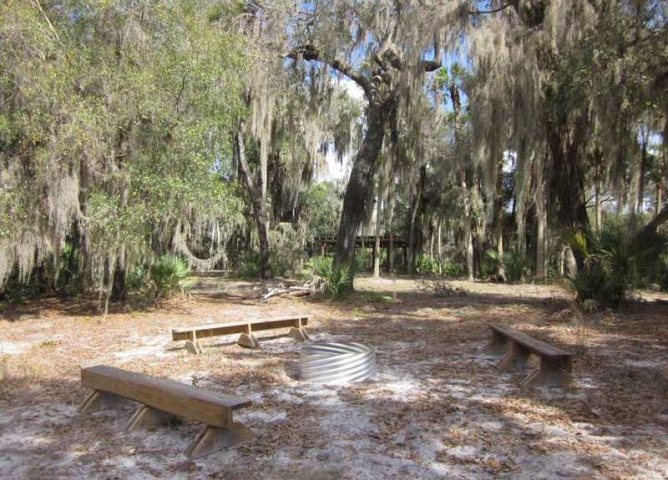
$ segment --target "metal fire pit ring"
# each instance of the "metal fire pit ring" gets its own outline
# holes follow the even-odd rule
[[[358,343],[348,342],[338,342],[334,343],[322,342],[315,342],[303,346],[300,353],[301,378],[306,381],[317,383],[329,383],[358,382],[371,378],[375,372],[375,352],[372,348]]]

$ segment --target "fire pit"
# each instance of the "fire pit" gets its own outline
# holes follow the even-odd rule
[[[301,378],[307,381],[319,383],[342,382],[358,382],[368,379],[375,374],[375,351],[371,348],[358,343],[348,342],[331,343],[317,342],[304,345],[301,350],[300,357]]]

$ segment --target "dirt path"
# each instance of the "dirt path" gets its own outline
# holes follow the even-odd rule
[[[588,315],[587,350],[575,360],[576,388],[520,390],[521,374],[499,374],[494,367],[497,359],[481,352],[489,336],[486,322],[504,322],[563,348],[574,351],[583,340],[572,327],[569,318],[555,315],[568,306],[566,294],[554,287],[452,283],[468,292],[436,295],[417,288],[414,280],[359,279],[357,294],[343,302],[317,302],[307,299],[274,298],[265,303],[253,298],[261,289],[261,285],[208,277],[192,299],[176,299],[151,309],[118,311],[104,318],[93,315],[89,305],[63,304],[51,299],[5,312],[0,320],[0,478],[149,479],[317,479],[438,478],[461,479],[619,478],[658,479],[668,477],[668,304],[661,301],[640,302],[617,312],[605,311]],[[255,402],[237,417],[258,435],[255,440],[191,463],[182,454],[200,426],[189,424],[129,434],[122,430],[133,409],[110,409],[82,418],[75,409],[87,392],[79,385],[79,368],[99,362],[190,383],[195,376],[199,386],[249,397]],[[205,354],[194,357],[169,340],[170,327],[303,312],[314,313],[313,332],[316,339],[360,341],[377,349],[378,375],[364,384],[322,386],[298,381],[299,344],[284,336],[260,336],[262,350],[243,350],[228,336],[205,342]]]

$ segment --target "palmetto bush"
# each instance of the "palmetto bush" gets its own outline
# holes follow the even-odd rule
[[[157,298],[172,295],[178,291],[184,293],[192,289],[196,282],[196,279],[190,275],[190,268],[187,262],[183,258],[167,255],[159,258],[151,268],[149,276],[152,283],[154,296]]]
[[[342,297],[349,291],[351,280],[351,275],[350,268],[346,266],[338,268],[334,266],[332,257],[313,257],[306,263],[306,269],[308,276],[308,282],[312,285],[318,285],[319,290],[324,294],[332,298],[337,299]]]
[[[581,232],[577,232],[570,237],[569,242],[574,252],[578,252],[583,259],[583,267],[569,281],[578,298],[582,301],[593,300],[604,305],[615,305],[624,300],[633,287],[643,283],[656,272],[656,264],[666,247],[668,232],[662,226],[652,229],[645,228],[639,231],[633,223],[633,218],[625,222],[606,222],[600,233],[587,236]]]
[[[485,266],[486,274],[490,275],[497,271],[500,265],[503,265],[505,272],[505,280],[510,283],[517,283],[523,280],[530,270],[531,266],[531,262],[523,252],[517,251],[511,251],[505,252],[501,257],[496,250],[488,250],[485,255]]]

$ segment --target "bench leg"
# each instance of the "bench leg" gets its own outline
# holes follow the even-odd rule
[[[185,452],[189,459],[197,459],[242,442],[253,439],[255,436],[253,432],[242,424],[234,421],[229,427],[225,428],[207,426],[203,427],[195,439],[190,445]]]
[[[243,333],[240,336],[237,342],[237,344],[244,347],[251,348],[255,349],[260,348],[260,344],[254,336],[255,335]]]
[[[305,328],[300,328],[292,327],[290,330],[288,335],[293,338],[299,341],[303,341],[311,339],[310,338]]]
[[[146,406],[141,406],[136,411],[131,418],[126,428],[127,431],[132,431],[144,428],[152,428],[175,423],[180,420],[177,416]]]
[[[503,354],[507,352],[509,342],[507,340],[504,336],[493,330],[492,331],[492,337],[490,341],[484,348],[484,352],[490,355],[499,355]]]
[[[504,371],[520,370],[524,369],[530,356],[530,352],[515,342],[509,341],[509,346],[508,351],[504,357],[500,361],[497,365],[497,369]]]
[[[566,387],[573,385],[572,368],[572,363],[570,359],[564,360],[553,360],[545,358],[541,358],[540,367],[531,372],[521,383],[521,388],[528,388],[536,386],[557,387]]]
[[[84,414],[91,413],[114,406],[127,403],[127,399],[110,393],[94,390],[84,401],[79,407],[78,411]]]
[[[185,344],[185,347],[188,352],[192,354],[201,354],[203,351],[201,345],[195,340],[187,340]]]

